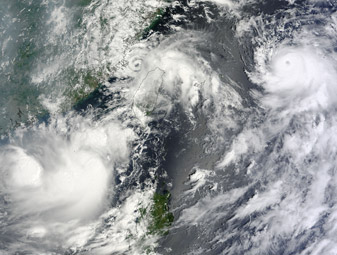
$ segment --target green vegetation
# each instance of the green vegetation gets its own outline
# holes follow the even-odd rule
[[[107,24],[108,26],[108,19],[101,16],[100,18],[100,22],[101,28],[104,28]]]
[[[67,1],[66,4],[71,7],[75,6],[84,7],[85,7],[91,4],[92,1],[93,3],[93,0],[69,0],[71,1]]]
[[[158,193],[154,193],[153,198],[153,203],[150,209],[142,207],[138,209],[140,215],[137,219],[137,223],[145,219],[149,220],[148,230],[146,234],[149,235],[153,235],[157,234],[164,235],[168,234],[168,229],[171,225],[174,219],[173,214],[169,210],[169,205],[168,207],[170,197],[170,193],[160,194]]]
[[[145,28],[144,32],[147,33],[158,25],[162,17],[162,16],[164,13],[165,12],[163,8],[158,8],[156,11],[150,18],[152,20],[150,24],[147,28]]]
[[[174,218],[173,214],[169,212],[169,208],[168,206],[170,195],[169,193],[161,195],[162,194],[156,193],[155,193],[153,197],[153,204],[150,210],[151,220],[148,229],[148,234],[166,234],[168,233],[167,229],[172,223],[174,219]]]
[[[166,192],[162,194],[156,192],[152,197],[153,203],[149,206],[147,208],[141,207],[138,210],[139,216],[136,220],[137,225],[142,222],[147,225],[147,230],[146,234],[142,236],[141,240],[145,242],[146,236],[153,235],[168,235],[168,230],[172,223],[174,219],[173,214],[169,210],[169,206],[168,206],[170,198],[170,193]],[[142,247],[144,254],[154,254],[155,247],[147,244]],[[126,238],[128,239],[133,238],[132,234],[130,233]]]
[[[146,246],[145,248],[145,252],[146,254],[150,254],[154,252],[154,247],[150,246]]]
[[[143,219],[145,216],[147,211],[146,208],[141,208],[139,209],[140,215],[140,219]]]
[[[72,70],[66,70],[65,74],[67,82],[70,86],[64,93],[64,94],[68,100],[62,107],[62,110],[66,110],[73,105],[77,104],[87,97],[100,86],[101,74],[98,72],[93,73],[93,72],[85,70]],[[144,38],[148,35],[150,31],[154,29],[160,22],[164,13],[166,12],[166,8],[159,8],[147,18],[150,22],[149,26],[145,28],[142,32],[137,35],[138,39]],[[70,2],[75,3],[80,6],[86,6],[90,4],[93,0],[81,0],[77,2]],[[100,24],[103,29],[108,23],[108,19],[106,18],[100,17]],[[149,104],[145,108],[145,113],[148,117],[152,114],[153,110]],[[77,22],[81,23],[80,18]],[[171,2],[170,0],[166,0],[166,2]]]
[[[69,85],[68,89],[64,93],[68,101],[62,106],[62,110],[66,110],[70,107],[80,102],[87,97],[100,86],[100,81],[99,77],[102,75],[100,73],[96,73],[89,71],[83,70],[79,70],[69,69],[64,73],[65,79]]]
[[[82,6],[86,6],[90,4],[92,1],[93,0],[81,0],[76,2],[78,2],[78,5]]]
[[[141,105],[143,104],[136,104],[137,108],[138,108],[144,112],[146,116],[151,116],[152,112],[153,114],[155,104],[151,105],[152,104]]]
[[[15,67],[16,67],[20,68],[20,71],[26,71],[22,69],[21,68],[26,67],[30,67],[32,59],[37,55],[37,52],[35,47],[36,46],[29,42],[26,43],[26,42],[20,46],[18,50],[18,54],[15,60]]]
[[[155,12],[150,15],[147,19],[151,21],[150,22],[149,26],[145,28],[142,32],[138,34],[137,38],[140,39],[142,39],[148,35],[150,31],[154,29],[160,22],[162,18],[162,17],[166,10],[163,8],[158,8]]]

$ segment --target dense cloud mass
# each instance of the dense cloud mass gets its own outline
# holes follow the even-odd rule
[[[232,254],[336,254],[337,197],[336,161],[337,157],[337,56],[335,42],[337,31],[336,5],[331,1],[295,0],[270,2],[259,0],[240,1],[228,0],[200,1],[71,1],[60,3],[56,1],[4,1],[0,8],[1,69],[0,74],[2,89],[0,119],[0,254],[37,254],[42,255],[83,254],[201,254],[205,255]]]

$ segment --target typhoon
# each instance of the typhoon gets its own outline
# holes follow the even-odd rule
[[[337,2],[324,0],[208,0],[134,0],[68,0],[64,1],[46,0],[0,0],[0,21],[0,191],[0,255],[142,255],[223,255],[337,254],[337,239]]]

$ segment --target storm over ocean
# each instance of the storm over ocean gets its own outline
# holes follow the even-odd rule
[[[0,0],[0,255],[296,255],[337,255],[337,1],[305,0],[82,0]]]

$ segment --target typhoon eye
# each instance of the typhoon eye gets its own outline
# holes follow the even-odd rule
[[[337,220],[337,100],[336,1],[310,0],[197,0],[128,0],[8,1],[0,5],[0,40],[2,47],[0,62],[0,254],[107,255],[113,254],[158,255],[200,254],[204,255],[319,254],[336,254]]]
[[[141,58],[135,57],[133,58],[129,61],[129,65],[128,65],[131,70],[135,72],[139,72],[142,68],[142,66],[143,60]]]

